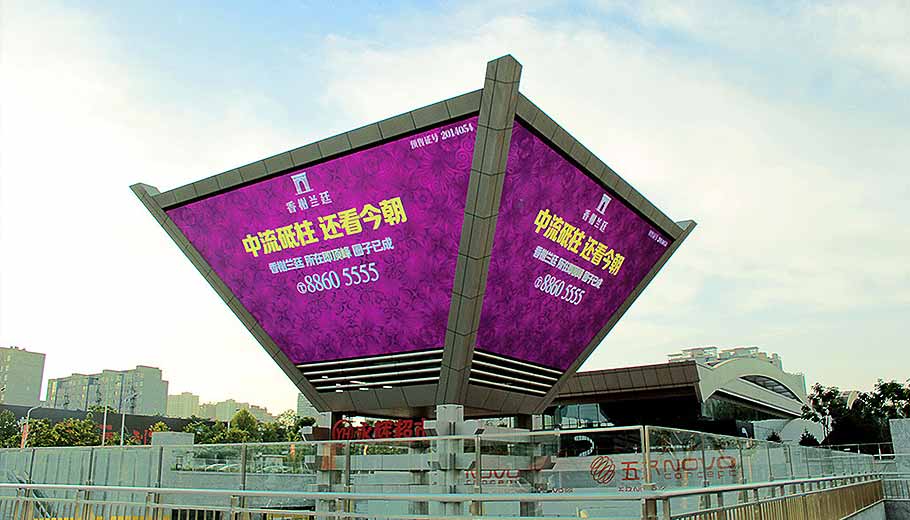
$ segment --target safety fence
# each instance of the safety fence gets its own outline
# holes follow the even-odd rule
[[[874,476],[836,479],[810,479],[781,483],[769,483],[761,485],[737,486],[699,490],[694,491],[704,502],[706,506],[697,510],[673,514],[673,500],[693,495],[693,491],[684,491],[665,493],[657,497],[644,499],[643,519],[664,520],[822,520],[845,518],[881,502],[884,498],[882,481]],[[771,491],[768,495],[762,496],[762,489]],[[715,505],[711,506],[712,498]]]
[[[185,511],[231,512],[231,503],[223,495],[199,492],[269,490],[274,495],[244,495],[243,506],[250,509],[312,511],[327,515],[349,512],[363,517],[414,518],[424,515],[459,516],[456,504],[475,501],[474,497],[507,497],[481,500],[485,517],[534,517],[641,518],[642,501],[661,493],[684,492],[668,500],[674,514],[701,511],[709,494],[688,492],[730,486],[751,486],[752,496],[726,493],[724,503],[731,506],[747,500],[779,502],[782,487],[795,480],[812,487],[814,482],[839,482],[878,475],[874,456],[676,429],[640,426],[561,431],[486,433],[470,436],[441,436],[398,439],[358,439],[285,443],[160,446],[0,449],[0,498],[7,507],[24,488],[16,485],[52,485],[33,498],[36,506],[60,500],[70,508],[34,518],[71,518],[75,499],[101,501],[115,517],[137,516],[136,504],[145,504],[147,491],[127,491],[153,489],[161,507],[181,506],[168,513],[175,519]],[[337,500],[325,494],[346,494],[353,509],[339,508]],[[370,499],[366,496],[396,497],[411,496],[438,497],[432,500]],[[89,496],[76,497],[72,489],[58,486],[76,486]],[[598,500],[578,501],[584,496],[597,496]],[[811,493],[828,493],[813,486]],[[190,495],[173,490],[194,490]]]
[[[331,518],[351,518],[390,520],[443,518],[460,519],[496,518],[529,520],[570,516],[595,519],[678,520],[839,520],[882,501],[882,482],[873,476],[812,479],[754,485],[742,485],[652,493],[637,499],[629,496],[600,494],[433,494],[319,493],[188,489],[30,484],[0,484],[0,490],[9,491],[0,497],[0,519],[9,520],[276,520]],[[591,516],[585,512],[592,504],[629,503],[624,515]],[[576,507],[574,515],[541,515],[542,503],[559,503]],[[674,514],[674,503],[684,498],[694,498],[706,507]],[[496,506],[506,503],[526,504],[520,515],[495,514]],[[209,504],[200,507],[198,498]],[[406,507],[385,507],[402,503]]]

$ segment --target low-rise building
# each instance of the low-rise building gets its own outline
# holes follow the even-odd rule
[[[783,429],[788,421],[800,418],[807,396],[804,375],[784,372],[777,361],[748,353],[721,359],[717,352],[701,350],[687,353],[692,359],[676,359],[668,363],[603,370],[579,372],[568,380],[542,418],[543,428],[627,425],[645,424],[741,435],[745,432],[753,434],[753,421],[780,420],[774,424]]]

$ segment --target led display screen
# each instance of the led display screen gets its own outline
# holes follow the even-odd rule
[[[167,214],[288,358],[296,364],[443,348],[475,136],[476,118],[455,122],[167,210]]]
[[[572,364],[665,252],[671,240],[521,124],[517,121],[513,131],[476,346],[480,350],[564,371]]]

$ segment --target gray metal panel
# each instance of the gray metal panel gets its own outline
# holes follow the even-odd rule
[[[382,136],[378,124],[371,124],[348,132],[348,136],[352,147],[356,149],[362,147],[372,144],[381,140]]]
[[[656,374],[659,386],[673,386],[673,381],[670,369],[671,368],[667,366],[657,367]]]
[[[379,401],[379,408],[382,409],[406,408],[407,404],[404,393],[404,389],[400,387],[395,387],[397,388],[384,389],[376,391],[376,394]]]
[[[318,142],[317,145],[322,156],[323,157],[331,157],[347,151],[351,149],[351,145],[347,134],[338,134],[340,135],[333,136]]]
[[[558,383],[554,386],[543,400],[544,404],[536,409],[535,413],[542,413],[545,408],[558,394],[561,388],[571,377],[591,354],[630,307],[641,293],[650,283],[659,271],[686,239],[696,226],[695,221],[685,221],[678,223],[683,232],[667,249],[645,277],[636,287],[610,320],[593,339],[581,354],[566,371]]]
[[[481,93],[474,151],[459,249],[459,255],[448,320],[448,331],[440,382],[436,395],[436,404],[461,404],[471,407],[483,408],[485,404],[468,400],[468,382],[470,367],[482,305],[495,227],[518,96],[518,85],[522,66],[511,56],[507,55],[488,63],[484,87]],[[441,114],[441,107],[433,105],[422,110],[435,110]],[[507,401],[505,397],[500,401],[494,401],[494,409]],[[448,115],[453,115],[453,106],[447,103]],[[421,119],[423,114],[415,110],[415,119]]]
[[[610,391],[617,391],[621,389],[621,385],[618,374],[611,372],[604,375],[604,386],[605,390]]]
[[[619,382],[619,389],[622,391],[630,390],[635,388],[631,375],[630,371],[624,370],[616,375]]]
[[[437,388],[437,384],[428,384],[426,385],[416,385],[404,387],[403,386],[405,398],[409,407],[412,408],[425,407],[432,406],[435,402],[435,393]]]
[[[322,157],[317,143],[312,143],[295,149],[288,152],[291,154],[292,160],[295,166],[301,166],[312,163],[321,159]]]
[[[652,370],[641,370],[642,374],[644,378],[644,382],[645,386],[653,388],[659,386],[658,376],[656,372]]]
[[[482,89],[479,89],[445,101],[446,106],[452,118],[464,116],[473,113],[478,112],[480,108]]]
[[[595,390],[595,386],[593,378],[590,374],[585,374],[579,377],[579,383],[581,387],[582,392],[587,393],[593,393]]]
[[[290,152],[285,152],[266,159],[265,160],[265,166],[269,174],[280,172],[292,168],[294,165]]]
[[[206,280],[271,357],[295,385],[319,411],[328,411],[329,407],[316,390],[303,378],[302,374],[265,333],[239,301],[231,292],[202,256],[173,222],[154,197],[159,193],[156,188],[141,183],[130,186],[133,192]]]
[[[451,118],[446,105],[446,101],[442,101],[412,111],[414,123],[417,128],[421,128],[430,126],[440,121],[446,120]]]

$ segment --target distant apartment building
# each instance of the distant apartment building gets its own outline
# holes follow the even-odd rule
[[[298,417],[319,417],[319,413],[317,409],[313,406],[305,396],[301,393],[302,394],[298,394],[297,401],[297,408],[296,412]]]
[[[167,416],[177,418],[188,418],[194,416],[201,417],[200,412],[200,396],[188,392],[184,392],[176,395],[168,395],[167,400]]]
[[[694,361],[704,365],[714,365],[730,359],[740,359],[747,358],[758,359],[769,363],[782,371],[782,361],[779,355],[775,353],[768,353],[760,351],[758,347],[750,346],[735,347],[727,349],[720,349],[715,346],[706,346],[684,349],[678,353],[669,354],[668,358],[670,362]]]
[[[106,370],[96,374],[76,374],[66,377],[49,380],[46,400],[49,407],[71,410],[87,410],[93,407],[109,406],[115,410],[138,415],[164,415],[167,410],[167,394],[168,382],[163,380],[161,370],[154,367],[138,366],[134,369],[122,371]]]
[[[265,407],[255,405],[249,405],[248,409],[254,417],[258,420],[262,422],[273,422],[278,418],[267,411]]]
[[[214,403],[205,403],[199,406],[199,416],[218,421],[230,421],[237,412],[242,409],[246,409],[258,420],[264,422],[272,422],[277,418],[268,412],[266,408],[244,402],[237,402],[234,398]]]
[[[7,404],[29,406],[35,406],[39,404],[45,359],[45,354],[28,351],[14,346],[7,348],[0,348],[0,404]]]

